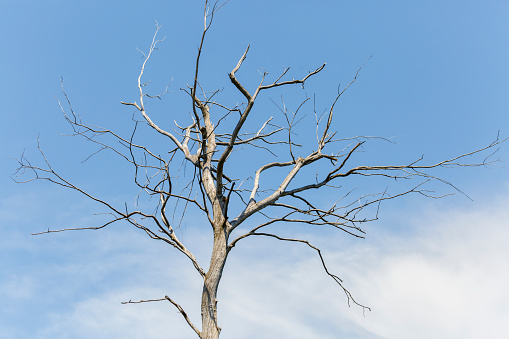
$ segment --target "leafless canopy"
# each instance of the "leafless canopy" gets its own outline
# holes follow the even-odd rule
[[[111,213],[111,219],[103,224],[89,227],[48,230],[36,234],[58,232],[69,230],[100,229],[120,221],[127,222],[146,233],[151,238],[165,242],[187,257],[204,281],[204,294],[202,304],[202,331],[193,324],[182,307],[168,297],[137,302],[167,300],[176,306],[193,330],[202,338],[218,337],[220,329],[217,324],[216,292],[225,262],[232,249],[242,240],[252,236],[268,237],[282,241],[302,243],[316,252],[325,271],[345,292],[348,300],[362,307],[344,286],[342,280],[328,270],[320,249],[305,239],[293,238],[278,235],[278,224],[307,224],[312,232],[327,226],[360,238],[364,237],[363,224],[378,218],[378,208],[383,201],[411,194],[417,194],[434,198],[439,197],[423,188],[430,181],[441,181],[455,187],[431,174],[430,169],[442,167],[483,166],[491,163],[490,157],[502,141],[498,138],[485,147],[432,164],[425,164],[423,158],[399,165],[349,165],[357,153],[373,138],[364,136],[340,137],[333,129],[335,108],[344,92],[357,80],[361,67],[350,82],[339,91],[327,110],[321,115],[312,109],[316,117],[316,142],[312,151],[302,155],[302,149],[295,139],[295,125],[300,120],[299,111],[309,109],[308,99],[297,105],[294,112],[287,108],[283,98],[276,104],[283,124],[278,126],[269,118],[259,126],[246,123],[253,111],[258,98],[279,87],[301,87],[325,69],[325,63],[296,78],[288,79],[289,68],[269,81],[269,74],[263,71],[258,85],[246,84],[238,77],[249,50],[249,45],[229,74],[230,82],[238,92],[242,103],[217,102],[220,91],[207,92],[199,80],[200,60],[205,39],[220,5],[205,3],[204,26],[196,60],[195,76],[191,83],[183,90],[189,98],[189,116],[176,111],[169,114],[178,118],[173,129],[163,128],[147,109],[145,102],[153,98],[161,99],[162,95],[150,95],[145,92],[144,72],[159,43],[158,25],[149,49],[143,55],[143,60],[137,82],[139,96],[136,101],[126,101],[121,104],[136,110],[132,135],[123,136],[112,130],[84,123],[72,107],[66,93],[62,89],[66,104],[58,104],[75,135],[97,145],[98,151],[110,151],[125,160],[134,170],[134,181],[139,189],[138,196],[157,197],[157,204],[149,211],[118,206],[78,187],[54,169],[40,147],[44,165],[34,165],[22,155],[19,160],[18,174],[30,172],[32,176],[28,180],[16,179],[21,182],[36,180],[46,180],[78,192],[102,205]],[[200,211],[212,229],[214,246],[209,268],[205,269],[177,235],[176,228],[189,209]],[[360,195],[355,191],[344,192],[340,188],[347,179],[355,176],[413,180],[415,185],[393,194],[388,190]],[[270,161],[251,169],[251,176],[247,178],[235,178],[230,174],[239,165],[232,154],[248,153],[250,149],[266,151],[269,158],[282,160]],[[140,122],[167,140],[171,147],[162,155],[150,149],[147,140],[136,141]],[[325,203],[312,192],[325,187],[336,190],[341,198],[334,203]],[[306,168],[314,168],[315,176],[298,176]],[[275,185],[270,172],[285,173]],[[245,221],[257,214],[255,226],[246,227]],[[468,162],[472,157],[479,155],[482,161]]]

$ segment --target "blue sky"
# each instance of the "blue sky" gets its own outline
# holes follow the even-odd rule
[[[121,300],[173,296],[198,323],[200,279],[177,253],[120,224],[102,232],[67,233],[33,237],[30,233],[52,228],[97,224],[96,205],[75,194],[45,183],[18,185],[9,177],[17,166],[13,159],[23,152],[37,162],[37,136],[53,165],[75,182],[115,202],[131,201],[136,192],[121,184],[131,173],[116,167],[120,163],[106,156],[81,164],[94,148],[60,134],[69,132],[54,96],[61,100],[60,76],[75,108],[87,122],[129,133],[132,111],[119,102],[136,100],[136,79],[142,59],[136,48],[147,50],[157,22],[162,25],[160,36],[166,38],[146,69],[151,91],[158,92],[169,83],[169,94],[160,102],[149,103],[157,120],[168,124],[188,117],[188,99],[179,89],[192,81],[196,51],[202,28],[202,1],[45,1],[2,0],[0,15],[1,71],[0,96],[2,100],[0,202],[0,292],[3,304],[0,314],[0,338],[194,338],[192,333],[175,309],[166,304],[120,305]],[[325,62],[327,67],[306,85],[306,91],[284,91],[285,99],[296,107],[303,96],[316,94],[318,107],[326,108],[336,93],[338,84],[347,85],[359,67],[373,54],[360,73],[359,81],[341,98],[334,126],[342,136],[367,135],[393,137],[397,144],[373,142],[357,160],[372,163],[400,163],[424,156],[430,162],[476,149],[490,143],[500,130],[503,138],[509,133],[509,22],[507,1],[250,1],[232,0],[219,11],[204,47],[201,80],[209,90],[224,88],[221,98],[231,103],[242,99],[234,92],[227,76],[249,43],[252,47],[238,76],[253,89],[260,80],[259,69],[267,69],[273,77],[289,65],[291,77],[300,77]],[[381,220],[368,227],[367,240],[358,241],[338,233],[309,234],[310,239],[324,248],[327,261],[357,298],[374,309],[363,317],[361,309],[347,306],[345,298],[319,268],[316,258],[305,248],[277,244],[268,240],[252,240],[231,254],[220,289],[220,320],[224,329],[221,338],[337,338],[463,338],[500,337],[509,330],[507,324],[509,296],[504,291],[509,281],[508,229],[509,174],[503,162],[499,167],[454,169],[436,172],[465,191],[474,201],[459,195],[436,201],[411,198],[387,204],[381,214]],[[191,215],[181,232],[204,263],[208,254],[207,235],[200,231],[200,219]],[[261,98],[257,108],[261,115],[278,113],[268,98],[279,100],[279,91]],[[303,141],[312,138],[303,122],[299,136]],[[496,156],[508,162],[509,148],[505,145]],[[435,185],[434,190],[447,191],[446,187]],[[158,138],[149,141],[162,148]]]

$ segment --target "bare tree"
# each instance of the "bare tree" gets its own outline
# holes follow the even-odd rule
[[[19,160],[18,174],[33,173],[29,179],[20,181],[45,180],[78,192],[102,205],[110,212],[111,219],[103,224],[91,227],[48,230],[37,234],[75,230],[100,229],[122,220],[143,231],[152,239],[163,241],[187,257],[203,280],[201,307],[201,329],[193,323],[181,306],[170,297],[124,302],[133,303],[168,301],[174,305],[201,339],[218,338],[221,330],[218,321],[217,292],[227,258],[242,239],[254,236],[270,237],[280,241],[301,243],[312,249],[319,258],[326,274],[336,282],[348,300],[364,309],[370,309],[356,301],[338,276],[328,270],[320,249],[305,239],[287,237],[276,234],[271,226],[282,223],[310,225],[310,231],[317,231],[326,225],[360,238],[364,237],[363,224],[378,219],[378,207],[384,201],[412,194],[435,198],[441,197],[423,187],[431,181],[438,181],[456,189],[453,185],[431,174],[430,170],[442,167],[485,166],[493,162],[490,157],[504,140],[497,138],[486,147],[431,164],[425,164],[422,157],[401,165],[350,165],[356,155],[372,137],[362,136],[341,138],[332,130],[335,106],[342,95],[357,79],[362,66],[348,85],[340,89],[327,110],[321,115],[313,108],[316,119],[316,143],[313,151],[297,157],[300,145],[295,140],[294,128],[300,118],[299,111],[309,106],[307,98],[297,105],[295,112],[288,109],[283,98],[276,104],[287,125],[277,126],[270,117],[260,126],[250,126],[246,123],[259,96],[277,87],[299,85],[303,88],[305,83],[324,69],[324,64],[300,78],[287,80],[288,67],[273,80],[267,81],[268,73],[263,71],[259,84],[252,87],[242,83],[236,76],[248,54],[249,45],[229,74],[229,79],[243,99],[242,103],[232,105],[215,101],[220,91],[206,92],[199,80],[200,60],[205,39],[216,13],[224,4],[211,4],[206,0],[204,8],[204,26],[197,54],[194,80],[183,90],[189,97],[190,115],[186,123],[176,122],[173,130],[166,129],[150,118],[144,102],[152,98],[160,99],[164,93],[152,96],[145,92],[144,71],[158,44],[158,25],[148,51],[143,54],[143,61],[137,81],[139,92],[138,101],[121,103],[136,110],[132,135],[125,137],[112,130],[85,124],[71,106],[69,98],[62,88],[68,111],[59,103],[65,118],[73,130],[72,135],[82,137],[100,147],[92,156],[104,150],[110,151],[122,158],[134,169],[134,181],[139,189],[137,199],[156,197],[150,211],[114,205],[80,188],[57,172],[39,146],[44,162],[42,166],[33,165],[22,155]],[[199,211],[211,228],[213,245],[208,268],[203,268],[195,256],[184,244],[176,233],[179,221],[175,215],[177,209],[183,219],[190,210]],[[338,191],[345,180],[354,176],[412,180],[415,184],[392,195],[388,190],[366,194],[348,191],[335,203],[325,204],[311,192],[327,188]],[[259,167],[250,169],[252,178],[235,179],[229,174],[236,165],[231,158],[235,151],[244,152],[250,148],[260,149],[283,160],[268,162]],[[162,155],[150,149],[145,143],[135,142],[140,122],[151,130],[167,139],[172,146]],[[272,170],[284,174],[276,185],[269,187],[274,181],[266,178]],[[242,232],[240,226],[256,215],[256,225]],[[305,168],[314,168],[316,176],[300,175]],[[467,158],[481,155],[481,161],[468,162]]]

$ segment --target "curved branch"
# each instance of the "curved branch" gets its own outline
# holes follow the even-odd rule
[[[281,241],[296,242],[305,244],[316,251],[320,259],[323,268],[327,275],[331,277],[343,290],[347,297],[348,304],[350,305],[350,300],[355,304],[359,306],[363,309],[371,310],[370,308],[361,304],[357,302],[349,291],[343,286],[343,282],[341,278],[334,274],[329,271],[322,255],[321,250],[317,247],[311,244],[309,241],[300,239],[292,238],[286,238],[282,237],[269,233],[263,233],[251,232],[244,237],[246,237],[254,235],[270,237],[274,238]]]

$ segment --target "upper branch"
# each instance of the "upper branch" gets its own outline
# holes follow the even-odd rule
[[[169,138],[177,146],[179,150],[183,152],[186,158],[194,164],[197,165],[197,156],[190,154],[187,144],[183,144],[171,133],[162,129],[156,124],[152,120],[146,112],[144,104],[144,96],[143,89],[144,85],[141,81],[146,65],[153,53],[156,48],[157,44],[165,39],[156,40],[157,34],[161,26],[157,25],[156,27],[156,31],[153,37],[151,45],[148,53],[144,54],[145,58],[142,64],[141,70],[137,80],[139,92],[139,96],[140,104],[136,103],[137,102],[132,103],[126,102],[121,101],[122,104],[135,107],[141,113],[143,117],[151,127],[159,133]]]
[[[338,88],[338,94],[335,99],[333,103],[330,107],[327,122],[325,127],[321,138],[319,142],[319,150],[322,150],[325,145],[327,141],[329,136],[328,132],[332,123],[333,115],[334,108],[339,99],[342,95],[352,84],[356,82],[359,73],[364,66],[369,60],[371,56],[357,71],[354,77],[342,91],[341,90],[340,92]]]
[[[489,145],[471,152],[465,153],[461,155],[448,159],[429,165],[416,165],[423,159],[421,158],[409,164],[405,165],[370,166],[358,166],[351,169],[344,173],[335,173],[336,171],[330,173],[329,178],[344,177],[354,174],[360,174],[363,172],[386,171],[404,171],[409,170],[413,171],[405,173],[415,176],[431,177],[428,174],[418,171],[422,169],[431,169],[439,167],[472,167],[485,166],[494,162],[488,160],[496,151],[491,154],[481,162],[473,163],[461,163],[456,161],[493,148],[508,140],[509,138],[501,140],[498,137]]]
[[[315,70],[311,72],[306,76],[302,79],[293,79],[288,81],[280,82],[276,82],[280,79],[277,80],[273,83],[269,85],[259,86],[260,90],[265,89],[267,89],[280,86],[294,84],[304,84],[307,79],[321,71],[326,65],[326,63],[325,63],[319,67]],[[288,72],[287,71],[286,69],[284,73]]]
[[[231,81],[237,88],[246,98],[249,102],[252,98],[250,94],[242,85],[237,79],[235,76],[235,74],[240,68],[246,57],[250,47],[250,45],[248,45],[244,53],[235,67],[230,73],[229,76]]]
[[[249,49],[249,45],[246,50],[233,70],[230,72],[229,76],[231,81],[241,93],[245,96],[248,101],[247,105],[235,127],[232,133],[229,141],[217,164],[217,171],[218,175],[217,184],[217,191],[218,193],[222,191],[222,176],[224,165],[232,151],[239,133],[251,111],[257,97],[261,90],[268,89],[279,86],[294,84],[304,84],[307,79],[321,71],[326,66],[324,64],[310,73],[302,79],[294,79],[290,81],[277,82],[281,79],[282,75],[273,83],[269,85],[263,85],[263,82],[267,73],[264,73],[261,81],[253,95],[250,94],[238,80],[235,75],[235,74],[240,68],[247,55]],[[286,74],[287,68],[283,74]]]

